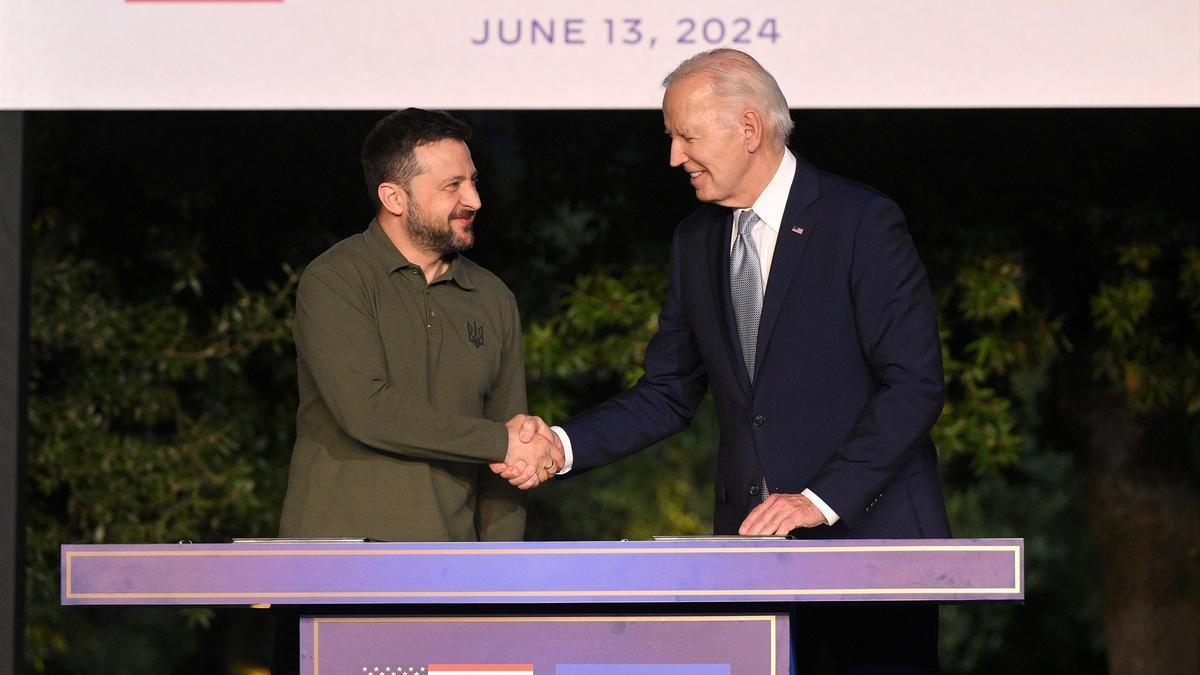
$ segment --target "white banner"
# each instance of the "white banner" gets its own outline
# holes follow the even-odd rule
[[[739,47],[755,56],[777,77],[792,107],[1005,107],[1200,106],[1200,0],[762,0],[757,2],[645,0],[438,0],[426,4],[404,0],[0,0],[0,109],[391,109],[410,105],[448,109],[653,108],[660,104],[659,80],[686,56],[717,46]]]

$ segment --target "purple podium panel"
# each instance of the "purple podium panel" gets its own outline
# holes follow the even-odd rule
[[[789,670],[789,636],[787,614],[782,615],[500,616],[442,617],[305,617],[301,619],[301,674],[324,675],[347,673],[378,675],[447,675],[452,674],[541,675],[726,675],[736,674],[786,675]]]
[[[294,543],[139,545],[63,545],[61,597],[63,604],[249,605],[254,604],[483,604],[869,601],[886,600],[925,601],[1023,600],[1023,539],[827,541],[743,540],[734,539],[637,542],[423,543]]]

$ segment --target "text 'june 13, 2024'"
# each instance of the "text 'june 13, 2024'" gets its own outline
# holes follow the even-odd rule
[[[733,47],[765,43],[774,44],[782,38],[776,18],[718,17],[694,18],[687,17],[672,19],[673,25],[662,25],[661,20],[652,23],[636,17],[591,19],[576,17],[553,17],[533,18],[511,17],[484,17],[469,40],[475,46],[573,46],[588,45],[654,48],[664,41],[668,44],[707,47],[729,46]]]

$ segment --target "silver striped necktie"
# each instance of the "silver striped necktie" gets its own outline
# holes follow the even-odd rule
[[[763,303],[763,282],[760,257],[750,232],[760,219],[751,209],[745,209],[738,214],[736,225],[738,232],[730,256],[730,275],[731,295],[740,345],[750,382],[755,380],[755,355],[759,322]]]

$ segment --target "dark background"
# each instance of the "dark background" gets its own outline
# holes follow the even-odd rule
[[[371,216],[357,158],[362,137],[386,111],[323,112],[98,112],[34,113],[29,116],[35,209],[54,206],[93,226],[84,235],[93,254],[121,264],[151,236],[177,229],[203,241],[211,283],[236,279],[251,283],[276,272],[279,261],[302,266],[338,239],[363,229]],[[1199,115],[1196,110],[797,110],[791,148],[820,168],[863,182],[893,197],[905,211],[917,244],[955,228],[995,226],[995,237],[1038,239],[1037,221],[1097,205],[1112,209],[1149,207],[1190,217],[1197,213]],[[588,237],[567,255],[572,265],[558,265],[555,281],[564,281],[583,268],[638,260],[661,261],[675,223],[696,206],[689,184],[666,162],[668,146],[658,111],[471,112],[457,113],[476,128],[472,149],[481,175],[484,206],[477,222],[479,241],[471,257],[503,275],[512,287],[527,291],[546,282],[520,273],[536,224],[561,206],[590,209],[604,237]]]

